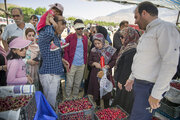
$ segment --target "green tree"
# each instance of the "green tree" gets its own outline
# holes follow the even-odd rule
[[[74,21],[77,19],[74,17],[70,17],[68,18],[67,19],[67,20]]]
[[[22,9],[24,16],[24,20],[25,22],[29,22],[29,20],[32,14],[33,16],[34,12],[34,9],[25,7],[20,8]]]
[[[38,15],[42,15],[47,11],[46,8],[43,8],[39,7],[35,9],[35,14]]]

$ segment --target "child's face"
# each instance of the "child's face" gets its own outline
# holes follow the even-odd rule
[[[35,33],[33,32],[29,32],[26,37],[27,37],[27,40],[34,41],[35,39]]]
[[[29,47],[24,47],[26,48],[16,49],[15,49],[12,51],[22,57],[25,57],[26,56],[26,52],[28,48]]]
[[[61,11],[56,8],[53,8],[51,9],[57,17],[57,15],[63,16],[62,15]]]
[[[102,42],[98,40],[94,40],[94,44],[97,49],[102,49],[103,45],[103,43]]]

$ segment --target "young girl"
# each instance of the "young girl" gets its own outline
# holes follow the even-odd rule
[[[25,30],[25,34],[24,37],[27,41],[28,40],[32,41],[27,50],[25,59],[26,63],[26,73],[34,80],[34,84],[37,91],[39,88],[39,78],[38,73],[39,65],[39,61],[38,57],[40,49],[39,51],[39,47],[36,42],[35,38],[35,34],[36,34],[34,30],[32,28],[28,28]]]
[[[7,85],[24,85],[28,83],[32,84],[33,82],[32,78],[28,75],[26,75],[26,67],[24,61],[22,60],[26,55],[26,51],[28,47],[28,45],[32,42],[28,40],[24,40],[22,37],[18,37],[16,38],[9,43],[10,52],[9,53],[7,56]]]
[[[48,16],[50,14],[54,16],[60,15],[61,17],[63,15],[63,11],[64,9],[62,5],[58,3],[56,3],[48,6],[52,7],[44,14],[42,16],[37,26],[37,31],[40,32],[40,30],[46,26],[46,19],[48,19],[47,15]],[[50,50],[50,51],[54,51],[60,48],[56,46],[53,41],[51,41]],[[62,43],[61,41],[61,49],[63,46],[63,48],[69,45],[65,43]]]
[[[112,67],[115,65],[116,59],[116,49],[109,45],[105,45],[105,40],[104,36],[100,33],[96,33],[93,37],[93,42],[95,46],[96,47],[92,48],[88,61],[88,63],[91,67],[90,79],[88,89],[88,94],[94,95],[93,96],[93,97],[96,103],[98,109],[100,105],[100,87],[97,75],[100,70],[101,72],[100,57],[103,56],[104,56],[105,62],[105,67],[108,68],[107,78],[111,81],[110,77],[111,78],[112,78],[111,71]],[[109,107],[109,99],[111,98],[111,94],[109,93],[105,95],[101,98],[104,100],[104,106],[105,108]]]

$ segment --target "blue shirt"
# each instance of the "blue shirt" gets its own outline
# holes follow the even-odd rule
[[[107,38],[106,38],[109,43],[113,43],[112,42],[110,38],[109,34],[107,34]]]
[[[74,57],[73,62],[72,64],[78,66],[80,66],[84,64],[84,50],[83,45],[82,38],[78,38],[77,40],[77,44],[75,53]]]
[[[53,27],[54,26],[50,26],[48,25],[44,27],[45,28],[41,30],[39,34],[39,42],[38,42],[42,58],[43,62],[42,61],[42,65],[39,71],[40,74],[51,74],[62,75],[64,74],[64,70],[62,60],[61,53],[62,51],[60,45],[60,41],[57,35],[55,35],[55,31]],[[53,39],[55,45],[59,47],[60,49],[54,51],[50,51],[50,44]]]

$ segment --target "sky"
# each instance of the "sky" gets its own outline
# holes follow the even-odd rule
[[[22,7],[30,7],[34,9],[35,9],[38,7],[44,7],[47,9],[49,9],[49,6],[47,5],[51,4],[56,3],[56,2],[62,4],[64,7],[64,13],[63,13],[65,17],[69,17],[72,16],[81,18],[86,19],[93,19],[99,16],[105,16],[113,12],[115,12],[121,9],[125,9],[134,6],[132,5],[124,5],[112,2],[103,2],[105,1],[99,2],[90,1],[82,0],[6,0],[7,2],[8,3],[9,3],[21,6]],[[0,0],[0,3],[4,3],[4,0]]]

